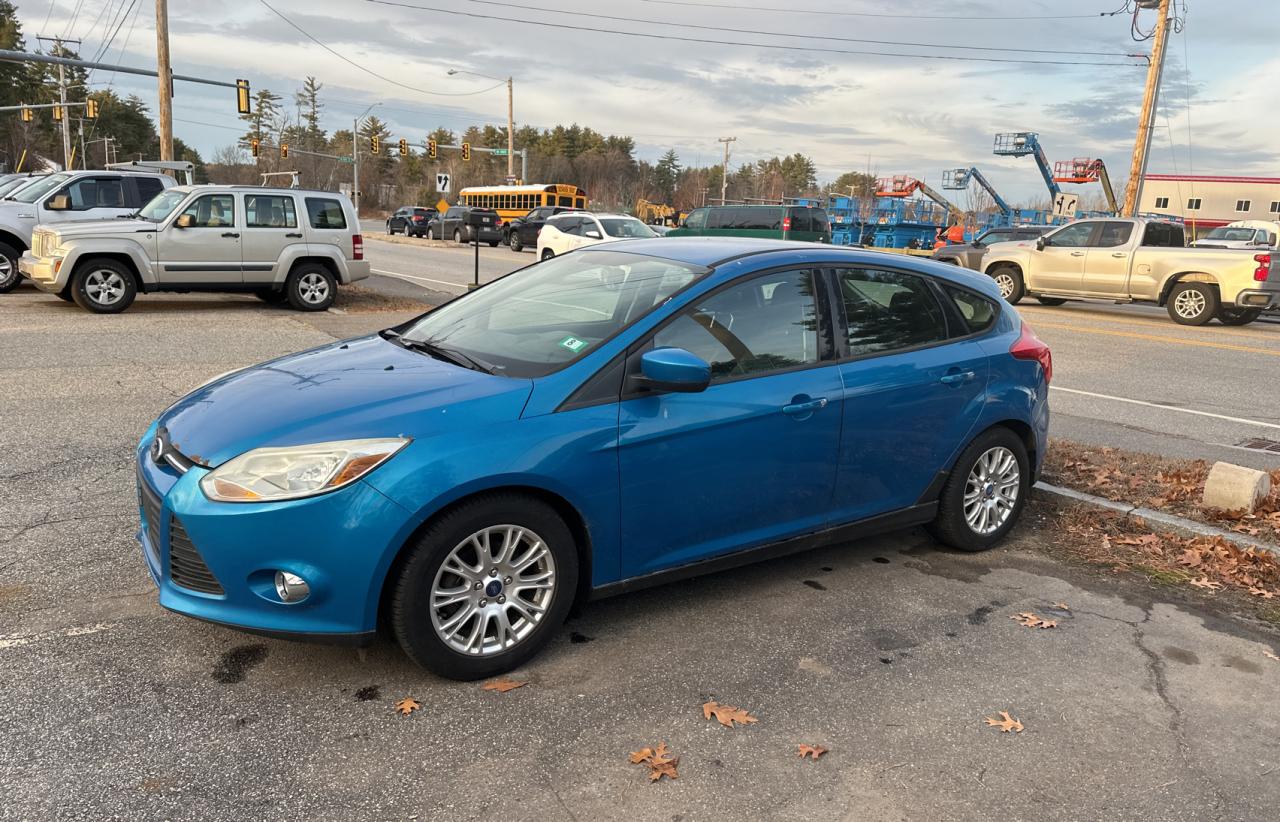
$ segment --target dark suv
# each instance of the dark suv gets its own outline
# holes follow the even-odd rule
[[[948,245],[935,251],[931,259],[947,262],[977,271],[981,269],[981,262],[989,246],[1001,242],[1032,241],[1055,226],[1016,226],[991,229],[978,236],[971,243],[965,244]]]
[[[466,243],[476,239],[480,242],[487,242],[491,247],[495,247],[504,239],[502,222],[496,211],[490,209],[466,206],[451,206],[444,214],[433,217],[426,227],[426,238],[431,239],[451,239],[459,243]],[[493,228],[480,229],[478,237],[474,235],[475,230],[468,225],[467,216],[472,212],[490,212],[494,215]]]
[[[531,210],[525,216],[513,219],[504,226],[504,241],[513,251],[520,252],[526,247],[536,247],[538,233],[549,217],[565,212],[578,210],[573,208],[558,206],[543,206]]]
[[[428,223],[439,214],[435,208],[415,207],[405,206],[398,209],[387,218],[386,225],[387,234],[391,235],[402,233],[408,236],[423,236],[426,232]]]

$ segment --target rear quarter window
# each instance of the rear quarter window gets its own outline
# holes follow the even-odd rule
[[[315,229],[345,229],[347,225],[341,203],[337,200],[325,198],[306,198],[306,205],[311,227]]]
[[[994,324],[998,309],[993,302],[972,292],[944,284],[943,289],[957,310],[964,325],[959,331],[958,337],[985,331]]]

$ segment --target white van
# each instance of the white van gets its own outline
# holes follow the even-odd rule
[[[1257,220],[1245,220],[1233,222],[1213,229],[1203,236],[1190,244],[1194,247],[1207,248],[1260,249],[1278,249],[1278,238],[1280,238],[1280,223]]]

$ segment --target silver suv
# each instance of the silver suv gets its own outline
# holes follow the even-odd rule
[[[100,220],[36,227],[30,250],[19,260],[19,270],[42,290],[59,296],[95,313],[117,313],[129,307],[138,292],[179,291],[251,292],[270,303],[285,302],[297,310],[315,311],[327,309],[335,299],[337,286],[369,277],[369,263],[363,259],[363,241],[352,205],[344,195],[328,192],[240,186],[175,186],[158,195],[128,219]]]

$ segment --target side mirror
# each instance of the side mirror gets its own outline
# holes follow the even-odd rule
[[[176,228],[183,229],[190,228],[194,223],[194,219],[192,215],[188,214],[181,214],[177,219],[174,224]]]
[[[71,206],[69,195],[60,194],[52,197],[45,203],[46,210],[57,211],[70,210]]]
[[[594,229],[589,229],[584,232],[584,236],[589,238],[596,239],[602,239],[600,232]]]
[[[642,355],[640,361],[640,373],[632,378],[636,384],[653,390],[688,393],[697,393],[706,389],[710,381],[710,366],[704,360],[684,349],[672,347],[653,349]]]
[[[1037,238],[1036,243],[1036,249],[1040,251],[1044,250],[1048,244],[1048,243],[1045,237],[1042,236]]]

